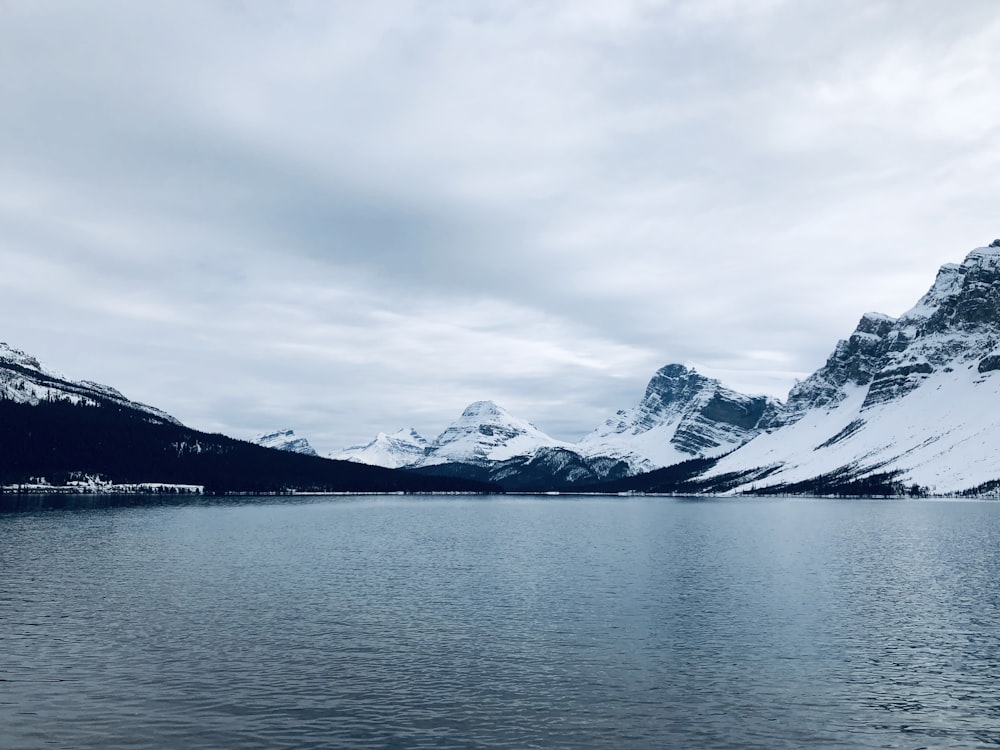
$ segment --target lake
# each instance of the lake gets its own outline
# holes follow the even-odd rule
[[[0,748],[139,748],[968,748],[1000,745],[1000,503],[978,501],[543,497],[386,497],[319,498],[0,514]]]

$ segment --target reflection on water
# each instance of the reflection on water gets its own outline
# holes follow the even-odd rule
[[[982,502],[765,500],[687,502],[652,498],[374,498],[370,497],[0,515],[0,747],[64,747],[623,748],[977,747],[1000,744],[1000,504]]]

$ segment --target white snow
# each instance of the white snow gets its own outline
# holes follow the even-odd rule
[[[413,466],[424,458],[429,443],[413,428],[403,428],[392,434],[380,433],[368,444],[350,446],[329,457],[339,460],[344,460],[389,468],[399,468]]]
[[[573,449],[572,444],[557,440],[546,434],[529,422],[514,416],[492,401],[479,401],[468,406],[459,418],[441,433],[430,445],[426,457],[420,465],[463,462],[479,463],[505,460],[517,456],[527,456],[544,447]]]
[[[993,417],[1000,395],[1000,371],[979,374],[973,367],[933,373],[915,390],[898,399],[869,408],[862,413],[860,407],[868,389],[857,387],[834,410],[810,412],[796,423],[758,437],[719,462],[706,477],[780,464],[781,470],[763,479],[740,486],[736,491],[807,480],[849,466],[855,466],[854,476],[900,470],[899,482],[919,484],[938,494],[955,493],[1000,478],[1000,464],[997,449],[1000,444],[1000,421]],[[865,422],[856,431],[831,445],[823,445],[857,419]]]
[[[514,416],[493,401],[478,401],[468,406],[458,418],[430,443],[412,429],[404,429],[390,435],[381,433],[367,444],[348,447],[330,457],[392,468],[429,466],[447,463],[463,463],[482,464],[505,460],[517,456],[529,456],[542,447],[574,448],[571,444],[552,438],[527,421]]]

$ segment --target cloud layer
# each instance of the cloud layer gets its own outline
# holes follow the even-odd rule
[[[694,2],[307,2],[12,2],[0,4],[0,218],[2,338],[76,377],[107,382],[200,428],[242,436],[291,425],[325,452],[409,424],[433,436],[471,400],[490,397],[560,438],[575,439],[616,409],[636,402],[653,370],[667,362],[689,362],[739,388],[783,395],[794,379],[814,370],[867,309],[900,314],[930,285],[937,267],[1000,235],[1000,10],[992,0],[962,4],[705,0]]]

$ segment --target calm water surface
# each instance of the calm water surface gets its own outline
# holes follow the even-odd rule
[[[0,747],[6,748],[659,748],[968,748],[1000,745],[1000,503],[946,501],[696,500],[655,498],[369,498],[0,514]]]

